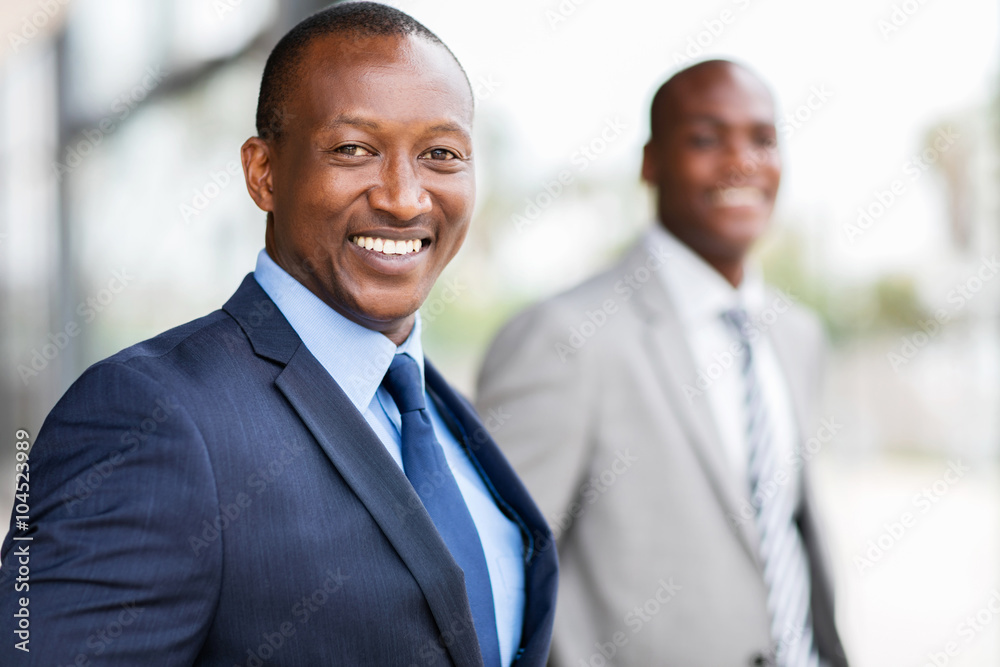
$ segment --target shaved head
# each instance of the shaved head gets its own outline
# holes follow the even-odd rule
[[[362,44],[367,38],[416,36],[439,46],[449,53],[468,83],[464,70],[450,50],[433,32],[407,14],[392,7],[374,2],[343,2],[335,4],[308,17],[291,29],[275,46],[266,63],[261,82],[256,117],[258,136],[264,139],[280,141],[286,128],[288,102],[307,72],[306,61],[311,46],[315,41],[335,35],[343,37],[347,43]]]
[[[676,73],[661,85],[654,96],[651,106],[650,119],[651,136],[654,138],[666,130],[671,122],[679,121],[678,102],[693,93],[709,79],[724,77],[738,79],[746,86],[759,88],[760,92],[768,98],[773,105],[774,100],[770,90],[759,76],[747,67],[731,61],[720,59],[715,59],[698,63]]]
[[[778,152],[773,95],[759,77],[747,68],[722,59],[699,63],[674,75],[659,88],[651,105],[651,137],[644,150],[643,178],[656,189],[659,223],[704,259],[735,286],[741,282],[743,261],[751,246],[766,229],[772,212],[781,174],[780,156]]]

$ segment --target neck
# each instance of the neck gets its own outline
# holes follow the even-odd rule
[[[735,261],[728,261],[716,259],[704,258],[725,280],[735,288],[739,287],[743,279],[744,273],[744,264],[742,259]]]
[[[412,330],[414,322],[412,315],[403,326],[380,331],[384,335],[398,347],[400,345],[408,338]]]

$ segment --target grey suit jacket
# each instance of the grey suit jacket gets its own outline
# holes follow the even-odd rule
[[[575,288],[523,312],[506,325],[490,348],[480,374],[477,406],[481,413],[503,416],[493,434],[538,503],[557,536],[561,572],[551,664],[565,667],[587,665],[714,667],[770,664],[773,659],[764,582],[757,553],[758,538],[753,520],[740,520],[740,503],[750,495],[747,482],[737,482],[727,464],[707,400],[683,386],[697,387],[695,365],[675,310],[656,272],[661,260],[639,243],[614,267]],[[814,317],[798,307],[781,314],[768,331],[789,385],[803,442],[812,433],[820,380],[823,335]],[[799,520],[811,563],[813,619],[820,655],[832,665],[847,665],[835,626],[829,572],[812,508],[808,477],[803,475],[803,500]]]

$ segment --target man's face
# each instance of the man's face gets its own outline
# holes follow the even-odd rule
[[[654,137],[646,147],[642,177],[657,188],[659,220],[679,239],[712,264],[741,262],[750,246],[765,230],[773,209],[781,173],[780,158],[777,150],[773,103],[769,92],[752,74],[734,65],[710,65],[687,72],[678,80],[654,119]]]
[[[252,138],[244,146],[244,162],[249,189],[259,207],[271,213],[266,234],[266,251],[281,266],[339,313],[400,343],[410,332],[414,314],[464,240],[473,207],[475,190],[471,135],[473,102],[464,76],[446,49],[421,38],[377,37],[355,40],[335,35],[314,40],[306,52],[303,74],[285,110],[284,134],[279,143]]]

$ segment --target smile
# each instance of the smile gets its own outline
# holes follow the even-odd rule
[[[398,240],[359,236],[354,236],[350,240],[359,247],[389,255],[404,255],[419,252],[423,244],[422,239]]]
[[[766,195],[761,189],[753,187],[741,187],[739,188],[728,188],[716,190],[712,193],[712,201],[716,206],[731,207],[735,207],[758,206],[766,203]]]

